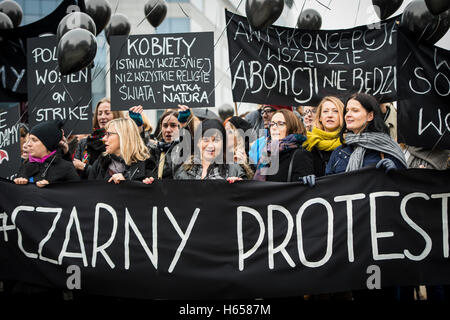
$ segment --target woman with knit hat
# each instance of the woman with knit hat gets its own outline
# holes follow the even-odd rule
[[[154,179],[155,163],[151,157],[148,149],[141,137],[137,125],[132,119],[119,118],[110,121],[106,124],[104,137],[102,139],[105,145],[105,151],[94,163],[89,172],[89,180],[105,180],[109,182],[113,182],[117,184],[124,180],[134,180],[141,181],[148,184],[152,183]]]
[[[263,181],[294,182],[303,180],[303,178],[314,174],[313,161],[312,154],[303,149],[302,144],[306,139],[305,135],[306,131],[303,125],[292,111],[282,109],[276,112],[272,117],[270,124],[270,136],[265,148],[257,165],[257,169],[253,179]],[[308,182],[308,184],[313,185],[314,181]],[[273,162],[278,160],[278,164]]]
[[[325,175],[325,169],[332,153],[341,144],[339,136],[340,130],[343,125],[343,116],[344,104],[339,98],[331,96],[327,96],[320,102],[317,108],[317,115],[313,124],[312,131],[307,132],[307,139],[302,146],[313,154],[315,175],[319,177]]]
[[[389,131],[383,120],[379,104],[373,96],[363,93],[355,93],[347,100],[344,117],[345,122],[340,132],[340,140],[343,144],[334,150],[327,165],[326,170],[326,175],[358,170],[364,167],[380,167],[388,171],[392,169],[407,168],[407,164],[403,153],[400,147],[389,135]]]
[[[76,181],[80,179],[72,163],[61,158],[62,152],[58,152],[59,144],[63,137],[62,129],[63,123],[60,121],[48,121],[39,124],[33,127],[30,132],[29,138],[26,143],[26,148],[28,152],[28,160],[23,163],[19,171],[18,176],[14,181],[17,184],[35,183],[39,187],[44,187],[50,183],[59,182]]]
[[[247,177],[244,171],[240,165],[233,163],[226,163],[226,155],[227,137],[225,129],[223,125],[219,120],[213,119],[206,119],[198,127],[194,137],[194,155],[183,165],[179,167],[174,176],[174,179],[185,180],[227,179],[231,183],[237,180],[241,180]]]

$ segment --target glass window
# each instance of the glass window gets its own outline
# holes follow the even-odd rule
[[[54,11],[54,9],[56,9],[59,4],[59,1],[49,0],[42,0],[41,3],[41,12],[44,16]]]
[[[40,13],[40,1],[28,0],[26,2],[25,0],[25,5],[23,9],[24,10],[24,14],[29,15],[39,15]]]
[[[203,11],[204,7],[203,2],[203,0],[191,0],[191,3],[201,11]]]
[[[175,33],[190,32],[190,19],[188,18],[166,18],[162,24],[156,29],[157,33]]]

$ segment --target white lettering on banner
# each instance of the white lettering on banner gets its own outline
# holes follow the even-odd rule
[[[15,144],[19,142],[19,125],[18,123],[13,126],[12,127],[1,130],[0,131],[0,148],[8,147],[9,146]],[[0,126],[2,121],[1,116],[7,113],[4,113],[0,114]],[[6,125],[2,126],[5,127]]]
[[[188,56],[192,55],[191,54],[191,49],[195,42],[197,38],[193,38],[191,42],[187,42],[183,37],[152,37],[150,42],[148,38],[138,38],[132,41],[129,37],[127,40],[127,51],[128,55],[134,54],[135,55],[140,55],[144,56],[150,54],[153,56],[164,55],[179,55],[186,50]]]
[[[12,92],[16,92],[18,87],[24,76],[26,71],[26,69],[24,69],[16,70],[13,66],[9,66],[11,73],[7,73],[6,65],[5,67],[4,65],[0,67],[0,73],[1,83],[2,87],[6,89],[7,87],[6,82],[7,84],[7,74],[9,76],[14,75],[15,77],[14,83],[10,89]]]
[[[437,134],[441,136],[447,131],[450,131],[450,112],[447,113],[443,119],[442,115],[441,110],[440,108],[435,108],[437,109],[432,111],[437,111],[438,121],[437,120],[437,125],[430,119],[431,120],[426,119],[430,122],[424,126],[423,113],[424,109],[422,106],[419,110],[418,125],[418,134],[419,136],[423,134],[429,128],[431,129],[427,131],[433,131],[431,128],[435,129]],[[427,111],[427,115],[430,116],[431,111]]]
[[[269,204],[264,215],[252,207],[240,206],[236,207],[237,262],[239,271],[244,271],[252,256],[267,256],[269,270],[277,269],[274,258],[279,252],[291,268],[297,267],[295,259],[303,266],[310,268],[320,268],[332,259],[336,235],[346,231],[334,231],[335,214],[346,214],[348,262],[353,263],[358,255],[354,253],[353,227],[353,215],[359,211],[361,206],[368,206],[370,211],[366,227],[370,228],[366,244],[371,245],[373,261],[383,260],[406,259],[413,261],[421,261],[428,258],[433,249],[433,241],[424,228],[411,218],[412,208],[417,205],[440,204],[437,212],[429,213],[441,215],[442,227],[442,257],[449,258],[449,250],[448,201],[450,193],[428,194],[415,192],[400,196],[400,192],[382,191],[365,194],[361,193],[336,196],[333,201],[341,207],[346,206],[346,213],[335,209],[331,203],[323,198],[313,198],[302,203],[296,214],[290,212],[285,206]],[[63,208],[39,207],[20,205],[13,209],[10,215],[12,225],[7,225],[8,213],[0,213],[0,231],[4,232],[4,241],[8,242],[7,232],[17,232],[17,246],[25,257],[63,266],[67,259],[71,264],[74,259],[81,259],[83,267],[89,266],[88,254],[85,247],[86,238],[81,227],[77,209],[74,205],[66,219],[62,219]],[[120,248],[124,250],[123,270],[132,270],[130,248],[141,246],[148,258],[140,261],[149,260],[155,270],[159,269],[157,216],[158,208],[154,206],[150,217],[151,227],[146,233],[135,221],[127,208],[121,213],[107,203],[96,203],[93,223],[92,247],[92,257],[90,264],[93,268],[98,266],[97,256],[101,254],[110,268],[116,268],[115,262],[122,256],[110,256]],[[386,231],[380,232],[377,227],[377,220],[384,214],[385,219],[398,218],[401,223],[400,227],[412,231],[423,239],[424,243],[417,248],[395,246],[403,253],[381,253],[378,246],[380,239],[389,238],[395,243],[395,236],[393,232]],[[326,245],[325,253],[315,252],[314,256],[320,253],[321,259],[311,262],[307,257],[308,252],[304,239],[311,239],[311,235],[307,234],[310,229],[306,215],[316,215],[326,213],[327,222],[325,228],[327,234],[320,238]],[[191,236],[201,208],[195,209],[184,232],[168,207],[163,207],[163,216],[167,218],[181,240],[168,267],[168,273],[173,273]],[[42,238],[30,239],[30,235],[23,236],[33,224],[25,224],[24,221],[37,218],[41,221],[37,232],[42,234]],[[122,240],[118,235],[118,216],[122,219],[124,234],[123,243],[116,243]],[[384,211],[379,210],[380,203],[391,206],[392,210]],[[138,240],[130,245],[131,232]],[[392,197],[396,198],[397,208],[392,208]],[[263,245],[267,230],[267,245]],[[353,209],[357,200],[358,210]],[[73,241],[72,235],[76,235],[77,240]],[[25,212],[38,214],[23,214]],[[42,227],[47,222],[48,227]],[[149,239],[152,243],[150,250]],[[60,248],[59,253],[54,250]]]
[[[50,120],[88,120],[90,108],[89,104],[84,106],[64,107],[54,107],[38,109],[36,113],[36,121],[38,122]]]
[[[450,80],[444,73],[438,72],[431,81],[426,77],[425,72],[423,67],[416,67],[414,70],[414,78],[409,80],[409,87],[411,90],[413,92],[420,95],[425,95],[429,93],[433,89],[439,96],[446,97],[450,95]],[[442,86],[438,86],[438,81],[439,83]],[[417,88],[420,86],[422,89]]]
[[[63,82],[67,84],[74,83],[88,83],[88,76],[89,72],[88,67],[78,72],[67,75],[62,76],[59,71],[55,70],[44,69],[43,71],[38,69],[35,70],[36,82],[36,86],[42,85],[59,83]]]

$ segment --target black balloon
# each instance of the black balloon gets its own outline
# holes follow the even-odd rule
[[[166,1],[156,0],[149,0],[145,5],[144,9],[145,15],[147,19],[153,27],[157,27],[162,23],[166,16],[167,12],[167,6],[165,2]]]
[[[297,22],[297,25],[299,29],[313,30],[320,30],[322,22],[322,20],[321,16],[316,10],[310,9],[305,9],[300,15]]]
[[[247,18],[251,26],[256,30],[260,30],[268,27],[272,25],[280,16],[283,10],[284,6],[284,0],[247,0],[246,5],[246,12]]]
[[[381,20],[385,20],[393,14],[399,9],[403,2],[403,0],[372,0],[372,3],[374,7],[375,11],[377,15]]]
[[[89,30],[78,28],[69,31],[63,35],[58,44],[57,49],[57,54],[59,69],[60,73],[64,75],[77,72],[90,65],[94,59],[97,51],[97,45],[95,36]]]
[[[439,15],[433,15],[428,9],[424,1],[425,0],[415,0],[406,7],[403,13],[400,25],[401,27],[410,31],[416,38],[416,40],[420,41],[424,40],[434,44],[442,38],[448,30],[450,26],[450,9]]]
[[[450,9],[450,1],[448,0],[425,0],[427,7],[432,14],[437,15],[438,15],[444,12],[449,9]]]
[[[126,36],[130,34],[131,27],[130,23],[128,19],[125,15],[119,13],[112,16],[110,22],[106,28],[105,29],[105,33],[108,43],[110,43],[110,38],[111,36],[120,35]]]
[[[0,30],[8,29],[12,29],[13,28],[13,24],[10,18],[5,14],[1,12],[0,13]]]
[[[106,0],[85,0],[86,12],[94,21],[96,26],[97,35],[104,29],[109,22],[111,17],[111,8],[109,4]]]
[[[74,12],[65,16],[60,22],[57,29],[57,40],[59,41],[65,33],[71,30],[78,28],[86,29],[95,35],[96,33],[96,26],[93,19],[85,13],[81,12]]]
[[[6,14],[11,20],[14,28],[19,26],[22,20],[23,14],[22,8],[21,8],[19,4],[14,1],[6,0],[1,2],[0,3],[0,12],[2,12]]]

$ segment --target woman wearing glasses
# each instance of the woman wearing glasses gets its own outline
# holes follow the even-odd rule
[[[312,154],[304,149],[302,145],[306,139],[305,135],[306,131],[303,125],[293,112],[288,110],[283,109],[274,113],[271,119],[269,126],[270,136],[266,146],[257,165],[257,169],[253,179],[263,181],[293,182],[298,181],[303,177],[314,174],[313,161]]]
[[[148,149],[145,145],[141,137],[137,126],[133,120],[129,119],[120,118],[109,121],[105,128],[106,130],[103,139],[106,151],[96,160],[89,172],[89,180],[105,180],[109,182],[113,182],[117,184],[124,180],[137,180],[148,184],[153,182],[154,179],[155,163],[150,156]]]

